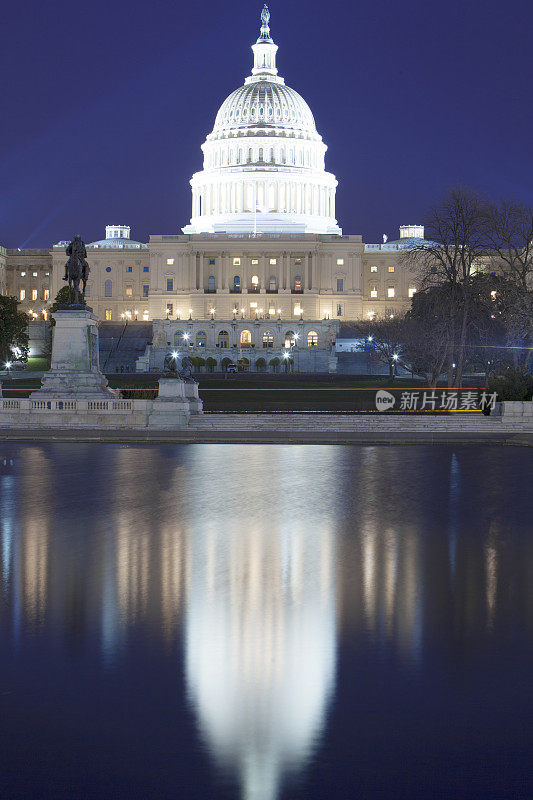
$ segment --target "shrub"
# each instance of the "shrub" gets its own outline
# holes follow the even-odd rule
[[[533,375],[520,369],[512,367],[508,367],[499,374],[492,375],[489,379],[488,384],[489,391],[497,393],[499,401],[518,401],[531,400],[533,396]]]
[[[270,360],[269,364],[273,369],[274,373],[275,371],[276,373],[280,363],[279,358],[275,357]]]
[[[228,365],[232,364],[234,362],[228,357],[226,357],[222,359],[221,363],[221,367],[223,371],[227,370]]]

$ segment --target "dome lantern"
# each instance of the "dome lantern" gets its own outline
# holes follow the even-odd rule
[[[252,74],[256,80],[274,79],[277,75],[277,70],[275,60],[278,47],[271,38],[268,23],[270,19],[270,13],[265,3],[261,15],[261,26],[260,35],[256,43],[251,47],[254,54],[254,66],[252,70]],[[251,82],[254,78],[250,77],[246,82]]]

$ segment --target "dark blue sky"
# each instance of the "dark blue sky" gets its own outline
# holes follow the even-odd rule
[[[194,3],[126,0],[40,3],[21,0],[3,7],[0,63],[3,85],[0,136],[0,243],[9,246],[42,247],[80,232],[87,241],[102,238],[105,224],[131,224],[133,238],[146,240],[150,233],[176,233],[190,218],[189,177],[202,166],[200,147],[223,100],[249,74],[252,57],[250,46],[257,38],[262,0]],[[453,183],[467,184],[493,197],[512,196],[533,203],[531,134],[533,119],[531,96],[533,15],[530,2],[511,0],[504,2],[361,0],[357,4],[338,0],[272,0],[271,34],[278,45],[279,74],[308,101],[328,148],[325,164],[338,177],[337,217],[345,233],[362,233],[366,241],[378,241],[384,231],[395,238],[399,224],[419,222],[428,204]]]

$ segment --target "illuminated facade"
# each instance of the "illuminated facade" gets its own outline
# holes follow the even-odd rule
[[[221,330],[229,332],[232,346],[240,347],[242,330],[249,330],[253,346],[262,350],[263,334],[270,331],[280,344],[285,333],[304,323],[296,349],[306,346],[309,332],[318,334],[312,347],[328,348],[338,322],[396,314],[407,310],[416,287],[414,276],[400,258],[404,249],[424,236],[421,225],[401,226],[399,240],[365,244],[361,235],[343,235],[335,217],[336,177],[324,170],[326,146],[316,129],[313,115],[306,102],[278,76],[276,64],[277,46],[270,36],[269,13],[265,6],[259,38],[253,45],[254,65],[243,86],[231,93],[217,112],[213,128],[203,145],[203,169],[192,177],[192,217],[181,233],[150,236],[148,243],[131,240],[129,225],[107,225],[105,238],[87,245],[90,272],[86,300],[102,321],[144,320],[176,323],[169,336],[162,336],[165,348],[186,321],[194,338],[203,330],[216,348]],[[46,250],[8,250],[6,291],[22,301],[22,308],[41,319],[64,282],[65,242]],[[0,254],[0,292],[3,286]],[[207,331],[202,323],[215,324]]]

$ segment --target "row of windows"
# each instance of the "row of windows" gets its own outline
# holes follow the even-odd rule
[[[147,274],[150,270],[148,265],[144,265],[146,266],[143,266],[143,272]],[[127,266],[126,268],[126,272],[130,273],[134,271],[132,266]],[[105,271],[109,273],[110,272],[112,271],[112,267],[108,265],[105,269]],[[172,262],[173,264],[173,259]]]
[[[290,149],[287,151],[283,148],[278,149],[276,154],[275,148],[266,148],[260,147],[256,150],[250,147],[246,150],[240,148],[236,151],[230,148],[229,153],[224,149],[218,150],[209,154],[206,160],[208,166],[222,166],[234,164],[239,164],[261,162],[279,163],[303,166],[317,166],[319,162],[319,156],[315,150],[312,154],[309,149],[297,151]]]
[[[26,277],[27,274],[29,276],[30,273],[24,270],[20,272],[20,277]],[[36,271],[32,271],[31,273],[32,277],[38,277],[38,272]],[[45,275],[45,276],[49,276],[51,272],[47,271],[46,270]]]
[[[289,348],[296,346],[298,338],[294,331],[290,330],[285,332],[283,337],[284,347]],[[223,349],[229,347],[230,339],[228,331],[223,330],[218,333],[217,340],[217,347]],[[186,344],[190,344],[189,336],[179,329],[174,335],[174,346],[178,347]],[[252,347],[252,336],[251,332],[247,330],[243,330],[240,335],[239,342],[241,347]],[[265,331],[262,336],[262,346],[266,349],[274,347],[274,333],[271,331]],[[194,343],[197,348],[207,347],[207,333],[201,330],[197,332]],[[318,335],[316,331],[311,331],[307,334],[306,341],[308,347],[316,347],[318,344]]]
[[[47,301],[50,299],[50,289],[44,289],[42,293],[42,300]],[[35,301],[39,299],[38,294],[38,289],[31,289],[31,300]],[[26,298],[26,289],[21,289],[19,293],[19,299],[22,303]],[[28,293],[28,300],[30,296]]]
[[[112,281],[109,279],[105,281],[104,288],[104,297],[113,297],[113,290]],[[125,287],[125,297],[133,297],[133,288],[130,284]],[[142,297],[149,297],[149,285],[145,283],[142,287]],[[167,282],[167,291],[168,289],[168,280]],[[90,290],[90,286],[86,287]],[[90,294],[86,292],[87,296]]]
[[[378,287],[375,285],[371,285],[370,290],[370,298],[378,298]],[[387,287],[387,298],[393,298],[396,296],[394,287]],[[412,298],[416,291],[416,289],[414,286],[410,286],[408,290],[408,294],[409,298]]]
[[[370,265],[370,272],[373,273],[377,273],[378,271],[378,266],[374,265]],[[395,271],[395,266],[389,264],[388,268],[388,272],[390,273],[394,273]]]

